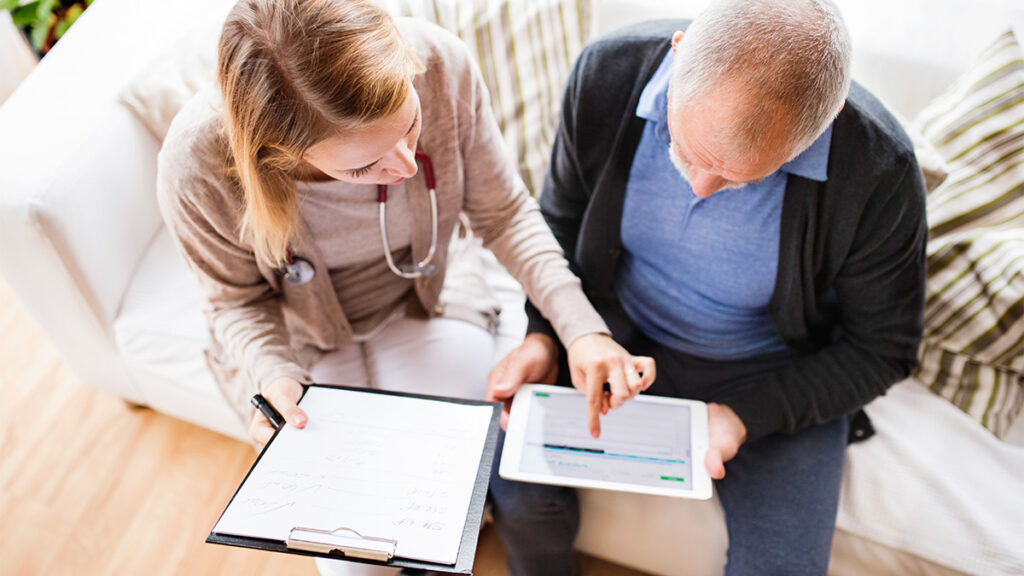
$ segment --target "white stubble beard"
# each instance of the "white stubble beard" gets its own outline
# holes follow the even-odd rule
[[[681,159],[678,155],[674,154],[674,146],[670,143],[667,150],[670,160],[680,175],[692,188],[693,184],[689,176],[690,164]],[[719,189],[718,191],[725,190],[735,189],[743,187],[746,184],[740,183],[730,182]]]

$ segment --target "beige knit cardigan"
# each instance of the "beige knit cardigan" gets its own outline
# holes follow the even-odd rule
[[[335,293],[315,239],[301,218],[289,246],[294,255],[309,260],[318,272],[310,283],[296,286],[283,283],[281,272],[257,259],[251,243],[239,235],[243,206],[240,188],[225,170],[226,142],[215,89],[199,93],[173,121],[158,160],[158,195],[162,216],[205,293],[205,310],[213,342],[206,357],[226,399],[246,425],[252,414],[249,398],[279,376],[289,376],[308,383],[310,366],[325,352],[352,343],[351,327]],[[505,150],[481,77],[460,40],[439,28],[423,22],[403,19],[398,23],[406,40],[428,68],[413,81],[422,105],[422,132],[418,147],[430,155],[435,166],[439,216],[437,275],[415,281],[415,297],[429,317],[477,305],[472,281],[448,287],[448,245],[461,212],[467,216],[473,232],[521,284],[567,345],[583,334],[609,331],[588,301]],[[424,179],[420,174],[408,181],[413,259],[418,262],[428,252],[431,233],[430,208]]]

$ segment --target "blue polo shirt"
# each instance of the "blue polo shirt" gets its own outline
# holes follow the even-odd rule
[[[706,359],[733,360],[780,352],[786,349],[770,317],[769,308],[777,273],[782,204],[789,173],[822,182],[826,180],[832,125],[810,147],[760,183],[719,191],[707,199],[698,198],[673,165],[669,156],[670,138],[667,123],[667,94],[672,55],[670,50],[640,97],[635,114],[647,121],[633,161],[626,190],[621,229],[623,254],[615,288],[623,308],[639,329],[661,345]]]

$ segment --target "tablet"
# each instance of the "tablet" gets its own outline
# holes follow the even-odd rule
[[[601,437],[596,439],[590,436],[587,420],[585,395],[572,388],[531,384],[520,387],[513,400],[498,474],[504,479],[556,485],[603,489],[693,499],[709,499],[712,493],[712,482],[703,464],[708,443],[707,408],[705,403],[692,400],[640,395],[601,418]]]

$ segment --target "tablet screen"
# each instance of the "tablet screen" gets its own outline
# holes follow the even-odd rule
[[[684,405],[631,401],[601,418],[601,437],[596,439],[590,436],[586,418],[585,399],[582,395],[534,391],[530,393],[529,418],[524,435],[519,469],[522,473],[630,484],[679,491],[693,491],[690,428],[690,408]]]

